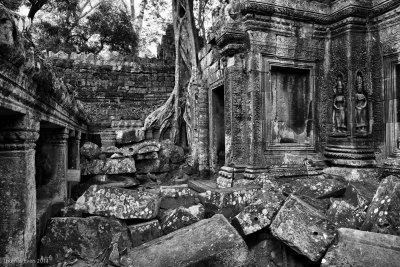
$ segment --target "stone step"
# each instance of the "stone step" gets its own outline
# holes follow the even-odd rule
[[[224,267],[241,266],[245,266],[247,261],[248,251],[246,243],[236,231],[222,215],[215,215],[212,218],[198,222],[187,227],[183,228],[164,236],[132,249],[128,249],[127,254],[121,258],[121,266],[149,267],[180,266],[219,266]]]

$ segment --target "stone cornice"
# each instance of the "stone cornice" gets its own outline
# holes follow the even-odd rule
[[[354,0],[350,1],[338,0],[334,2],[328,7],[327,3],[322,5],[326,7],[319,10],[312,5],[312,8],[305,4],[299,7],[293,6],[285,6],[277,4],[275,2],[251,0],[245,0],[242,4],[241,12],[245,18],[250,19],[257,20],[257,14],[265,16],[274,16],[290,18],[300,21],[306,21],[321,24],[331,24],[350,17],[365,18],[365,19],[374,17],[389,11],[399,6],[400,6],[400,1],[396,0],[386,0],[374,6],[373,7],[370,1],[362,0]]]

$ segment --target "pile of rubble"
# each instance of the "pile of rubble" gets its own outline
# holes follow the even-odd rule
[[[40,255],[51,259],[50,265],[75,266],[355,266],[397,266],[400,261],[400,179],[394,176],[382,178],[374,177],[365,177],[361,180],[345,176],[339,169],[327,168],[321,176],[284,180],[275,180],[265,175],[258,178],[253,185],[218,189],[214,181],[191,180],[187,184],[163,186],[149,189],[119,188],[107,185],[91,185],[63,217],[52,218],[49,224],[40,249]]]

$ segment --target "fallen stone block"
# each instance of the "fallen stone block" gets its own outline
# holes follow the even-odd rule
[[[151,153],[142,154],[138,154],[134,156],[134,159],[137,160],[141,160],[154,159],[158,159],[158,153],[156,152],[149,152]]]
[[[338,197],[342,196],[345,192],[347,185],[345,182],[339,180],[333,179],[329,179],[324,176],[316,176],[308,178],[297,179],[287,184],[283,185],[283,190],[287,195],[291,194],[302,195],[308,196],[314,198],[321,198]]]
[[[213,217],[196,223],[144,244],[136,248],[128,249],[127,254],[121,258],[121,266],[125,266],[146,267],[150,266],[154,267],[175,266],[219,266],[223,267],[244,266],[247,262],[248,251],[246,243],[236,231],[222,215],[216,215]]]
[[[117,130],[116,133],[116,141],[117,145],[123,145],[133,143],[137,143],[142,141],[145,140],[145,130],[142,128],[133,128],[135,129],[121,130]]]
[[[161,143],[161,149],[159,152],[159,157],[162,158],[168,159],[172,164],[184,162],[183,161],[185,160],[185,156],[183,148],[174,144],[169,140],[166,140]]]
[[[136,165],[137,173],[141,174],[154,173],[161,173],[170,171],[170,167],[169,163],[162,162],[160,159],[155,159],[153,160],[141,160],[136,162]]]
[[[83,262],[89,266],[99,266],[108,260],[109,251],[115,243],[120,252],[131,246],[127,228],[121,224],[118,220],[94,216],[86,218],[51,218],[45,234],[41,241],[40,256],[50,260],[45,264],[54,265],[65,263],[72,263],[78,260],[83,260]]]
[[[135,173],[136,171],[135,162],[133,158],[125,158],[121,159],[109,159],[101,160],[97,159],[81,163],[81,167],[82,175],[86,175],[107,174],[120,174]]]
[[[378,184],[366,182],[351,182],[347,188],[345,193],[344,198],[348,203],[362,210],[366,211],[371,202],[378,187]]]
[[[133,190],[96,185],[93,185],[78,199],[75,205],[76,210],[79,210],[89,214],[114,217],[121,219],[152,219],[157,216],[159,209],[159,199],[158,194],[147,192],[141,192]]]
[[[247,235],[253,233],[262,229],[270,225],[274,217],[280,208],[283,204],[285,199],[281,194],[273,191],[262,189],[259,193],[260,196],[258,200],[244,208],[239,214],[235,216],[232,223],[238,228],[240,233]]]
[[[367,211],[366,218],[361,228],[362,230],[375,232],[380,233],[396,235],[400,235],[400,179],[394,176],[390,176],[382,180],[378,189],[375,194],[373,199]]]
[[[304,255],[312,261],[317,261],[322,257],[334,238],[335,232],[334,225],[322,214],[317,210],[295,196],[291,195],[287,199],[275,217],[271,225],[270,224],[271,233],[277,238],[289,246],[298,253]]]
[[[204,219],[205,209],[200,203],[199,205],[195,205],[187,208],[181,207],[174,209],[169,210],[164,213],[160,220],[161,227],[164,234],[168,234],[179,229],[187,226],[197,222]]]
[[[275,238],[268,232],[263,231],[257,235],[258,240],[255,245],[250,245],[249,260],[249,266],[256,267],[316,267],[320,264],[311,262],[310,260],[303,256],[298,254],[283,243]]]
[[[371,182],[375,182],[379,181],[379,180],[382,175],[383,171],[378,168],[356,168],[336,167],[331,167],[327,168],[324,168],[323,172],[326,174],[336,177],[339,177],[345,179],[346,181],[353,182],[364,182],[368,181]]]
[[[211,191],[207,191],[199,194],[199,199],[205,208],[207,217],[211,216],[215,214],[222,214],[230,220],[235,216],[241,212],[246,206],[253,202],[258,193],[259,193],[260,187],[256,186],[247,186],[249,187],[244,187],[216,189]]]
[[[363,211],[343,200],[334,200],[331,206],[326,214],[327,218],[338,228],[346,228],[359,229],[364,221],[366,213]]]
[[[95,159],[101,152],[101,150],[98,145],[95,144],[91,142],[85,142],[81,148],[80,149],[80,154],[86,158],[89,159]]]
[[[349,266],[388,267],[395,267],[399,266],[400,260],[400,237],[397,236],[367,232],[352,229],[342,228],[337,231],[337,237],[334,245],[330,247],[324,258],[322,259],[321,264],[322,267],[335,266]]]
[[[115,154],[120,154],[122,157],[123,155],[119,148],[118,148],[114,146],[109,146],[107,147],[102,147],[101,149],[101,153],[105,154],[107,156],[105,157],[110,157]]]
[[[120,149],[124,156],[132,156],[138,154],[145,154],[153,152],[157,152],[161,150],[161,146],[160,142],[152,140],[147,140],[142,142],[127,146],[122,146]]]
[[[194,190],[190,189],[186,183],[182,185],[164,186],[160,186],[160,195],[161,199],[160,208],[165,210],[170,209],[181,207],[189,207],[194,205],[198,203],[197,194]]]
[[[143,244],[159,237],[162,236],[162,232],[161,227],[158,220],[153,220],[151,221],[142,223],[129,226],[128,227],[130,234],[132,242],[132,247],[135,247]]]
[[[217,185],[215,181],[211,180],[189,180],[188,183],[189,188],[190,188],[197,192],[202,193],[208,191],[212,191],[216,189],[217,189]]]
[[[218,188],[228,188],[232,187],[233,183],[233,179],[232,178],[228,178],[220,176],[219,176],[216,181]]]

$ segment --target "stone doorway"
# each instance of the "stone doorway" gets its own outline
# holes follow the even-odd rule
[[[268,106],[270,110],[270,115],[267,119],[271,125],[270,130],[270,141],[271,145],[310,145],[312,137],[312,89],[310,83],[310,70],[296,68],[276,66],[272,66],[271,71],[270,102]]]
[[[214,151],[214,159],[213,161],[214,169],[217,170],[222,166],[224,166],[225,162],[225,125],[224,116],[225,118],[224,109],[224,86],[219,86],[212,90],[212,109],[211,113],[212,123],[212,129],[213,147],[212,151]]]

